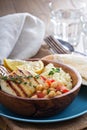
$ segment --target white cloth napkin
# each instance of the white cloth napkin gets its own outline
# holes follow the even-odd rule
[[[29,58],[35,55],[38,51],[41,45],[41,43],[43,39],[45,32],[45,26],[43,22],[43,21],[36,17],[31,15],[32,14],[26,13],[18,13],[16,14],[12,14],[1,17],[0,18],[0,60],[4,60],[2,59],[7,57],[11,58],[18,59],[18,58],[23,59]]]

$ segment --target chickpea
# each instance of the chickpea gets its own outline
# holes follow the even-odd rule
[[[48,98],[48,94],[47,96],[46,94],[44,98]]]
[[[52,88],[56,88],[58,85],[58,81],[56,81],[52,83],[51,86]]]
[[[41,84],[39,84],[36,88],[37,91],[42,91],[44,88],[45,87]]]
[[[49,87],[48,83],[44,83],[44,89],[46,89],[46,91]]]
[[[47,90],[43,90],[43,92],[42,90],[43,94],[47,95]]]
[[[50,89],[48,90],[55,91],[55,88],[51,87],[52,88],[48,88]]]
[[[30,98],[38,98],[37,95],[34,95]]]
[[[55,91],[50,91],[48,95],[48,97],[52,98],[52,97],[56,96],[56,95]]]
[[[42,91],[38,90],[35,92],[39,93]]]
[[[58,92],[57,90],[56,95],[61,95],[62,94],[59,90]]]

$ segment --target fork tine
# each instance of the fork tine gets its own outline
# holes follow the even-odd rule
[[[67,53],[66,54],[71,52],[68,51],[64,48],[63,47],[59,41],[52,36],[51,35],[47,37],[43,40],[49,45],[50,49],[51,47],[54,51],[55,52],[61,54],[61,53],[63,54]]]
[[[60,49],[58,47],[57,49],[54,43],[54,41],[51,41],[53,40],[49,38],[51,37],[48,37],[44,39],[45,41],[48,45],[55,53],[60,53],[58,54],[62,53]]]
[[[68,53],[66,49],[64,48],[63,47],[59,41],[52,36],[51,35],[49,36],[52,41],[57,48],[60,49],[61,52],[64,53]]]
[[[54,45],[56,49],[61,53],[66,53],[66,52],[61,45],[62,44],[58,45],[60,44],[56,44],[59,42],[57,41],[50,36],[49,38],[52,43],[53,47]]]
[[[8,74],[8,72],[4,66],[0,65],[0,75],[5,76],[9,75]]]
[[[52,50],[56,53],[60,53],[60,49],[59,51],[50,40],[51,39],[48,38],[44,39],[45,41]]]
[[[49,46],[51,48],[55,51],[54,52],[61,54],[61,53],[65,53],[60,47],[56,45],[54,41],[49,37],[48,36],[45,40],[46,42]]]

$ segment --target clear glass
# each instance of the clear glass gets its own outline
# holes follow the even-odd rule
[[[87,53],[87,35],[83,34],[83,50],[86,55]]]
[[[77,5],[75,0],[75,3],[74,0],[71,0],[67,2],[65,1],[67,0],[61,2],[65,2],[60,4],[62,5],[59,5],[60,1],[58,0],[53,0],[49,2],[50,14],[50,23],[49,30],[50,34],[54,35],[54,37],[70,42],[73,46],[77,46],[77,45],[79,42],[82,29],[82,25],[81,18],[83,10],[85,6],[80,3],[80,6],[79,7],[81,8],[77,8],[76,5]],[[65,6],[62,6],[63,5]]]
[[[83,25],[82,23],[82,28],[83,40],[83,47],[84,53],[86,53],[87,55],[87,14],[86,14],[82,16],[82,21]]]

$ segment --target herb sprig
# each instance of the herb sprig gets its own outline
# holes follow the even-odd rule
[[[52,68],[50,72],[49,71],[48,75],[54,75],[55,73],[59,73],[60,72],[60,68]]]
[[[24,79],[28,79],[29,80],[31,78],[35,78],[31,75],[27,76],[23,76],[15,75],[14,76],[11,75],[7,76],[0,76],[0,79],[7,81],[11,81],[18,84],[24,83],[26,86],[27,82],[24,82]],[[39,78],[39,76],[38,76],[35,77],[36,78]]]

